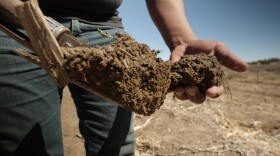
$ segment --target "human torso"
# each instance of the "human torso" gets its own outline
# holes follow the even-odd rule
[[[123,0],[39,0],[39,4],[44,14],[51,16],[63,18],[76,18],[93,23],[95,23],[107,25],[111,25],[119,27],[121,27],[121,20],[118,16],[118,13],[117,8],[121,5],[122,1]]]

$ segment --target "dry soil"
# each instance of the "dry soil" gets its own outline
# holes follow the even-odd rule
[[[170,87],[190,85],[197,85],[200,90],[204,92],[207,89],[212,86],[222,84],[223,76],[223,72],[221,67],[215,56],[207,56],[206,54],[188,55],[184,56],[177,62],[173,64],[169,61],[164,61],[157,57],[157,51],[151,50],[147,45],[139,43],[131,37],[123,34],[117,33],[117,40],[111,45],[102,47],[98,46],[88,47],[64,48],[62,50],[65,55],[65,61],[64,66],[73,82],[88,89],[93,92],[113,101],[123,107],[138,114],[145,115],[151,115],[163,104]]]

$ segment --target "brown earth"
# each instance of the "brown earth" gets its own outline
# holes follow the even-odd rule
[[[200,90],[204,91],[210,87],[215,85],[219,85],[222,83],[223,73],[221,66],[214,56],[207,56],[206,54],[188,55],[183,57],[177,62],[173,64],[169,61],[164,61],[156,56],[157,52],[150,49],[147,45],[138,43],[130,36],[118,33],[116,42],[109,46],[78,47],[74,48],[63,48],[62,50],[65,56],[65,61],[64,66],[68,73],[70,78],[73,82],[94,92],[104,97],[113,101],[123,107],[138,114],[145,115],[152,115],[163,104],[170,87],[190,85],[197,85]]]
[[[168,94],[161,108],[150,116],[145,117],[139,115],[135,115],[135,128],[137,136],[136,156],[175,156],[179,155],[186,156],[218,156],[280,156],[280,66],[280,62],[263,65],[250,65],[249,71],[241,74],[225,70],[228,85],[230,90],[220,97],[216,99],[208,99],[201,105],[195,105],[188,101],[182,101],[173,98],[172,93]],[[74,105],[67,89],[65,89],[64,96],[62,107],[62,116],[65,151],[65,156],[79,156],[85,155],[83,144],[83,140],[78,129],[78,122]]]

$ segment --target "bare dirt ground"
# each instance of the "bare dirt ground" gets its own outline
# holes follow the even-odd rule
[[[180,156],[178,155],[210,156],[280,156],[280,62],[275,62],[267,65],[251,65],[249,71],[241,74],[226,70],[227,83],[230,89],[222,96],[216,99],[208,99],[201,105],[195,105],[187,101],[182,101],[173,98],[172,94],[168,95],[162,107],[152,115],[147,117],[135,115],[135,128],[137,136],[136,156]],[[85,155],[83,144],[83,140],[78,129],[78,121],[74,105],[67,89],[65,89],[62,107],[63,130],[65,150],[65,156],[81,156]]]

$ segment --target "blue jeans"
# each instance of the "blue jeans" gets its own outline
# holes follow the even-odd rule
[[[76,106],[79,119],[79,127],[81,133],[85,139],[85,147],[87,156],[101,156],[106,155],[110,156],[127,155],[134,155],[135,137],[132,121],[133,115],[132,113],[108,101],[73,84],[68,85],[73,99]],[[100,29],[106,31],[114,37],[116,37],[116,32],[120,32],[125,33],[123,29],[111,27],[93,25],[77,21],[79,20],[57,20],[72,30],[72,34],[89,45],[98,45],[103,46],[111,44],[115,39],[107,37],[102,37],[96,29]]]
[[[51,156],[59,156],[63,155],[62,135],[60,113],[60,101],[56,85],[43,69],[29,62],[12,52],[11,49],[17,48],[21,49],[24,48],[0,31],[0,155],[3,156],[15,155],[44,156],[48,155]]]

